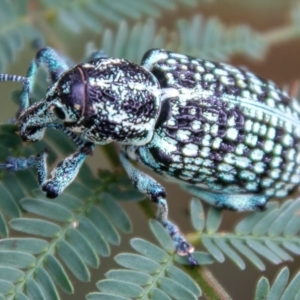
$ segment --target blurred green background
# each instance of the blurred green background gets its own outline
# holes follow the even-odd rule
[[[0,62],[1,72],[24,75],[36,51],[31,43],[38,37],[45,44],[55,48],[76,61],[80,61],[90,48],[103,48],[109,54],[139,61],[144,49],[158,46],[198,57],[229,62],[237,66],[245,67],[261,76],[272,80],[281,86],[288,87],[296,95],[295,89],[300,75],[300,1],[265,0],[240,1],[236,0],[154,1],[139,0],[91,1],[12,0],[8,1],[0,0]],[[246,270],[241,271],[230,261],[221,264],[216,263],[208,267],[234,299],[253,299],[255,285],[258,278],[263,275],[272,280],[280,268],[267,262],[267,271],[261,273],[248,262]],[[129,235],[122,235],[122,243],[120,247],[113,247],[113,252],[110,258],[101,259],[101,268],[92,271],[92,282],[88,284],[75,282],[75,295],[62,295],[62,299],[83,299],[87,293],[96,290],[95,282],[102,278],[106,270],[117,267],[112,258],[118,252],[131,251],[128,243],[129,237],[142,237],[153,241],[148,226],[148,220],[135,203],[125,203],[124,207],[130,216],[133,223],[133,233]],[[190,196],[183,192],[175,185],[164,182],[151,172],[147,171],[167,187],[171,219],[186,233],[192,231],[188,212]],[[12,90],[20,87],[16,83],[1,83],[1,98],[0,121],[5,122],[15,115],[17,107],[10,99]],[[95,173],[98,169],[113,169],[99,148],[94,156],[88,159],[88,164]],[[222,230],[231,230],[242,214],[226,211]],[[284,264],[289,266],[292,274],[299,269],[300,258],[296,257],[294,261]],[[134,30],[137,32],[135,37],[130,36]]]

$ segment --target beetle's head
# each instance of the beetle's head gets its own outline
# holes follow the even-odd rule
[[[66,125],[75,125],[79,120],[81,116],[79,107],[81,107],[85,101],[84,83],[77,67],[66,72],[54,83],[48,88],[45,99],[35,103],[25,110],[21,112],[17,120],[19,128],[19,136],[25,141],[38,141],[43,137],[45,129],[48,125],[53,123],[62,122]]]

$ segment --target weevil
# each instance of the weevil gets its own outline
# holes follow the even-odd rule
[[[121,143],[120,159],[130,179],[139,191],[146,194],[158,206],[157,219],[167,229],[175,244],[178,255],[188,255],[191,264],[197,264],[192,254],[193,248],[180,233],[176,225],[169,221],[165,188],[150,176],[137,169],[130,161],[138,161],[169,180],[175,181],[192,194],[217,207],[240,211],[262,209],[270,197],[284,197],[296,188],[300,181],[300,106],[272,82],[260,78],[252,73],[223,63],[211,62],[160,49],[149,50],[144,56],[140,65],[118,58],[104,57],[96,54],[89,62],[76,65],[70,68],[56,51],[48,47],[40,50],[31,64],[26,77],[4,74],[0,75],[0,81],[15,81],[23,83],[20,107],[16,120],[22,140],[35,142],[41,139],[46,128],[50,127],[64,131],[78,146],[78,151],[60,162],[47,180],[46,152],[27,159],[9,158],[1,167],[12,171],[36,166],[39,184],[49,199],[58,196],[74,179],[87,155],[93,151],[95,146],[114,142]],[[30,97],[37,69],[41,66],[45,66],[49,74],[50,85],[43,100],[31,104]]]

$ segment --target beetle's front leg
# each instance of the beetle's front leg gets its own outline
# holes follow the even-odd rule
[[[0,163],[0,169],[6,169],[9,173],[13,173],[22,170],[35,167],[37,169],[38,181],[40,186],[45,182],[47,174],[47,167],[46,163],[47,151],[45,151],[35,156],[33,155],[28,158],[21,157],[19,158],[12,157],[8,157],[5,163]]]
[[[157,182],[151,177],[135,168],[127,158],[125,153],[121,151],[120,157],[121,162],[125,169],[127,173],[129,178],[138,190],[143,193],[147,194],[152,201],[157,204],[158,209],[157,212],[157,219],[165,228],[173,239],[178,255],[188,255],[190,264],[193,265],[197,265],[197,262],[191,254],[194,249],[185,239],[180,233],[178,227],[168,220],[168,207],[166,199],[166,192],[164,188]]]
[[[46,161],[47,155],[47,150],[46,150],[35,156],[33,155],[27,158],[22,157],[18,158],[12,157],[8,157],[5,163],[0,163],[0,169],[6,169],[9,173],[13,173],[21,170],[25,170],[31,168],[36,168],[37,172],[37,175],[39,186],[42,187],[46,180],[47,176],[47,165]]]
[[[86,143],[80,150],[61,161],[51,173],[51,178],[45,181],[42,185],[42,189],[46,194],[47,198],[54,198],[60,195],[63,191],[76,177],[80,168],[86,157],[88,155],[92,152],[94,148],[94,144]]]

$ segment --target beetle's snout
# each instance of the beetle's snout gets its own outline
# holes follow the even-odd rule
[[[30,141],[35,142],[41,140],[44,134],[45,128],[30,126],[28,127],[26,127],[20,128],[19,135],[23,142],[24,141]]]

